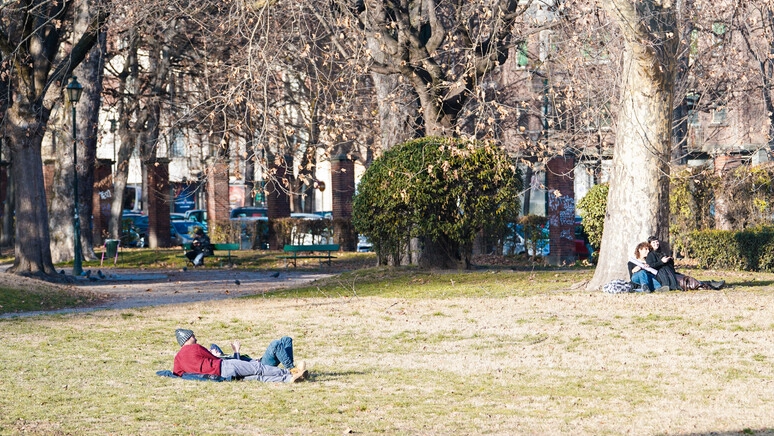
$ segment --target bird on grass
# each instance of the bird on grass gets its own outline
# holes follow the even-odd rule
[[[280,272],[276,272],[269,275],[273,278],[278,278],[280,274]]]

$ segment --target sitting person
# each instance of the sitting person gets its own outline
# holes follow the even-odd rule
[[[202,228],[197,228],[192,242],[192,249],[185,254],[188,259],[192,262],[194,266],[199,266],[203,264],[203,258],[206,256],[212,256],[214,252],[208,236],[204,232]]]
[[[656,236],[649,236],[648,242],[652,248],[646,259],[647,264],[657,271],[656,277],[659,282],[675,290],[681,290],[712,289],[719,290],[725,285],[725,281],[716,281],[702,282],[690,276],[677,273],[674,268],[674,259],[661,251],[661,246],[660,242]]]
[[[662,286],[656,278],[657,271],[653,269],[647,264],[646,260],[651,248],[648,242],[641,242],[636,246],[633,258],[630,258],[627,265],[631,282],[638,285],[641,292],[653,292],[655,291],[662,292],[671,290],[668,286]]]
[[[308,374],[302,363],[296,368],[291,359],[288,363],[294,367],[284,369],[261,363],[261,360],[245,360],[240,358],[239,353],[241,345],[238,340],[232,343],[235,358],[225,359],[218,358],[210,351],[198,344],[193,331],[186,329],[176,329],[175,335],[178,342],[181,347],[174,359],[173,374],[179,377],[187,373],[216,375],[227,379],[251,377],[263,382],[298,382],[303,380]],[[281,350],[279,346],[276,350],[279,354],[286,353],[286,349]]]

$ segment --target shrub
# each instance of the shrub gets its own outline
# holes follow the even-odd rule
[[[374,162],[361,179],[353,204],[353,223],[359,232],[369,237],[380,259],[396,262],[405,254],[410,238],[422,238],[425,244],[435,244],[432,254],[445,256],[449,263],[435,265],[445,267],[458,260],[468,264],[475,236],[486,224],[514,221],[519,211],[518,197],[522,184],[519,172],[506,154],[490,144],[459,139],[430,137],[419,139],[395,146]]]
[[[710,229],[715,224],[711,209],[714,202],[714,192],[719,183],[719,179],[710,168],[700,166],[688,168],[673,175],[670,184],[670,240],[672,248],[675,253],[686,254],[689,233],[698,230]]]
[[[700,266],[706,268],[717,268],[753,271],[774,271],[774,227],[766,227],[762,226],[741,231],[709,230],[695,231],[689,233],[688,238],[689,256],[697,261]]]
[[[604,226],[604,222],[606,211],[609,186],[607,183],[593,186],[583,198],[577,204],[582,220],[583,231],[588,235],[589,242],[594,249],[594,253],[596,256],[600,248]]]

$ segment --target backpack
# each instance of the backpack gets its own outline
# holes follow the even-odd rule
[[[608,283],[603,286],[603,292],[612,294],[625,293],[633,292],[633,290],[631,282],[626,281],[619,279],[615,279]]]

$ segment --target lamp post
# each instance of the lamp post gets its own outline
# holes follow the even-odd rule
[[[114,157],[113,161],[114,169],[114,174],[117,169],[116,143],[117,120],[113,118],[112,118],[108,120],[110,123],[110,131],[112,135],[113,147],[113,152]]]
[[[74,217],[73,221],[74,231],[74,250],[73,275],[79,276],[83,273],[82,264],[82,254],[80,232],[79,205],[78,178],[77,167],[76,114],[76,105],[80,98],[83,91],[82,85],[77,81],[76,76],[72,76],[71,80],[66,87],[67,98],[71,105],[72,109],[72,125],[73,147],[73,166],[74,170],[73,179],[74,203]]]

